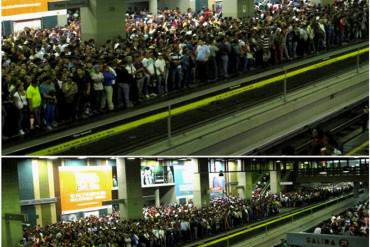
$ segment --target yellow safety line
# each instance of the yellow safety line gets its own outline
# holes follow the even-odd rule
[[[265,86],[279,81],[285,78],[289,78],[306,72],[312,70],[343,60],[350,58],[369,51],[369,47],[353,52],[315,64],[289,72],[285,76],[284,74],[260,81],[253,84],[244,86],[240,88],[236,89],[203,99],[197,101],[186,105],[175,108],[170,113],[174,115],[189,111],[209,104],[216,101],[228,99],[233,96]],[[167,111],[159,113],[131,122],[123,124],[109,129],[85,136],[46,148],[33,152],[27,155],[50,155],[64,151],[83,144],[93,142],[99,139],[118,134],[133,128],[168,117],[169,113]]]
[[[346,155],[351,155],[356,153],[364,148],[369,145],[369,140],[366,141],[359,146],[356,147],[349,151]]]
[[[328,202],[324,202],[315,206],[287,215],[283,217],[272,220],[266,223],[261,224],[247,229],[241,231],[227,236],[219,239],[217,239],[207,243],[199,245],[197,246],[204,247],[211,246],[215,244],[235,237],[254,230],[265,227],[274,223],[277,222],[290,218],[301,213],[309,211],[315,208],[320,207]],[[349,197],[351,195],[348,195],[341,198],[338,198],[337,200]]]

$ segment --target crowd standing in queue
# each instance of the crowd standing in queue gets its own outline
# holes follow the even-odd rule
[[[322,223],[314,229],[314,234],[328,234],[339,235],[352,236],[369,237],[369,201],[363,202],[358,203],[355,207],[347,209],[344,213],[337,215],[333,215],[330,219]]]
[[[120,219],[118,211],[114,211],[111,215],[99,217],[92,216],[69,222],[61,222],[41,227],[24,226],[23,239],[19,246],[41,247],[46,246],[65,246],[128,247],[144,247],[178,246],[189,241],[194,241],[214,235],[279,214],[281,207],[301,207],[325,200],[331,197],[348,193],[352,190],[352,186],[348,184],[341,185],[321,186],[314,188],[304,188],[299,192],[294,192],[274,194],[270,193],[246,200],[233,196],[218,197],[211,200],[208,206],[200,208],[195,207],[191,200],[185,204],[179,204],[175,203],[158,207],[144,207],[143,212],[143,218],[138,220],[124,220]]]
[[[360,40],[368,36],[368,3],[364,1],[339,1],[330,6],[313,5],[309,3],[291,1],[283,4],[273,4],[266,2],[256,6],[256,16],[252,18],[235,19],[222,17],[222,13],[213,13],[207,9],[196,12],[190,11],[183,13],[174,9],[162,9],[155,17],[146,12],[127,13],[125,28],[127,37],[108,40],[101,46],[97,46],[94,40],[81,41],[78,15],[73,15],[67,26],[36,30],[27,28],[23,31],[2,38],[2,122],[3,136],[23,135],[36,129],[51,130],[57,126],[117,109],[129,108],[151,98],[160,97],[172,92],[212,82],[255,69],[310,55],[350,42]]]

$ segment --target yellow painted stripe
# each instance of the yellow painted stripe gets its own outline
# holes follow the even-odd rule
[[[315,64],[289,72],[285,76],[284,74],[260,81],[253,84],[249,85],[213,96],[176,108],[171,111],[172,116],[182,113],[207,105],[213,102],[227,99],[236,95],[262,87],[277,82],[286,78],[294,77],[294,76],[340,61],[368,52],[369,47],[353,52]],[[50,155],[62,152],[71,148],[96,141],[99,139],[118,134],[133,128],[141,126],[145,124],[160,120],[166,118],[170,114],[167,111],[159,113],[140,119],[105,130],[69,141],[36,151],[27,155]]]
[[[49,196],[50,198],[54,198],[55,196],[55,192],[54,177],[53,166],[53,162],[52,160],[48,160],[47,163],[48,174],[49,188]],[[57,216],[56,207],[55,203],[52,203],[50,208],[51,212],[51,223],[56,223],[57,221]]]
[[[39,172],[39,161],[37,159],[33,159],[32,162],[32,174],[33,178],[34,194],[34,199],[40,199],[40,189]]]
[[[352,155],[365,148],[366,146],[367,148],[369,144],[369,140],[366,141],[359,146],[356,147],[349,151],[346,155]]]
[[[301,210],[291,214],[285,216],[280,218],[275,219],[259,225],[241,231],[227,236],[222,238],[217,239],[213,241],[203,244],[202,244],[198,246],[204,247],[211,246],[218,243],[231,239],[235,237],[260,228],[263,228],[274,223],[284,220],[311,210],[322,206],[323,205],[324,205],[328,202],[324,202],[324,203],[319,204],[312,207]],[[352,195],[351,193],[350,195],[349,195],[342,197],[342,198],[346,198]],[[336,199],[338,200],[341,199],[341,198]]]
[[[11,5],[3,6],[2,9],[9,9],[22,8],[37,7],[41,6],[41,2],[37,3],[25,4],[19,4]]]
[[[32,173],[33,179],[34,195],[34,199],[40,199],[40,190],[39,171],[39,161],[35,159],[33,159],[32,162]],[[36,215],[38,216],[36,220],[37,225],[43,226],[42,225],[42,214],[41,205],[35,205],[35,207]]]

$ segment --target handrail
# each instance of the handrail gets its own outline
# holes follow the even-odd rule
[[[198,246],[203,247],[211,246],[221,242],[228,241],[231,239],[246,233],[262,228],[267,227],[272,224],[280,221],[288,219],[301,214],[326,205],[329,203],[331,204],[340,200],[346,199],[352,196],[354,194],[352,193],[351,193],[344,196],[338,198],[332,199],[334,200],[324,202],[308,208],[293,213],[282,217],[280,218],[274,219],[266,223],[261,224],[244,230],[238,232],[212,241],[210,242],[198,245]]]
[[[57,153],[59,153],[84,144],[93,142],[99,139],[110,136],[115,135],[146,124],[173,116],[211,104],[211,103],[227,99],[231,97],[269,85],[307,72],[313,70],[344,60],[369,52],[369,48],[368,47],[333,58],[311,65],[276,76],[271,78],[265,79],[255,83],[247,85],[211,96],[182,106],[176,107],[171,109],[171,115],[168,110],[161,112],[155,114],[114,127],[91,134],[86,135],[60,144],[52,145],[37,151],[29,153],[28,155],[51,155]]]

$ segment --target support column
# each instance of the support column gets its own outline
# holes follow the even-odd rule
[[[161,189],[157,188],[155,190],[155,205],[158,209],[159,208],[161,203],[160,196],[160,190]]]
[[[195,159],[193,160],[194,170],[195,171],[194,176],[194,184],[193,199],[194,205],[198,208],[208,206],[210,200],[209,185],[208,159],[204,158],[198,158],[200,159]]]
[[[238,170],[238,164],[236,160],[231,160],[233,161],[228,161],[228,163],[229,173],[224,174],[225,178],[227,174],[227,191],[229,195],[233,195],[237,194],[237,190],[236,187],[238,183],[238,178],[236,170],[237,172]]]
[[[353,182],[353,193],[355,198],[358,198],[359,196],[359,189],[360,185],[359,182]]]
[[[253,172],[238,172],[238,194],[240,198],[249,200],[252,196],[253,187],[255,183],[254,178],[255,177]],[[242,169],[242,165],[240,159],[238,162],[238,170],[240,170]]]
[[[271,192],[275,194],[281,192],[281,188],[280,183],[281,179],[281,175],[280,171],[270,171],[270,184]]]
[[[120,205],[120,211],[121,219],[135,219],[142,218],[143,201],[141,183],[141,172],[140,159],[134,159],[134,160],[119,158],[117,161],[117,169],[118,191],[118,199],[123,199],[126,201]]]
[[[2,187],[2,203],[1,207],[2,223],[2,246],[16,246],[22,238],[22,222],[18,220],[6,220],[5,216],[8,214],[12,214],[21,215],[20,198],[18,179],[17,163],[17,159],[3,159],[1,183]]]
[[[149,12],[154,15],[157,15],[158,11],[158,0],[149,0]]]
[[[253,17],[255,14],[255,5],[253,0],[228,0],[222,2],[222,7],[223,17],[243,18],[244,17]]]
[[[124,36],[125,15],[126,5],[125,1],[119,0],[88,0],[88,7],[82,7],[80,11],[81,13],[81,38],[83,42],[90,39],[94,39],[98,45],[104,44],[107,40],[115,38],[119,36]]]

